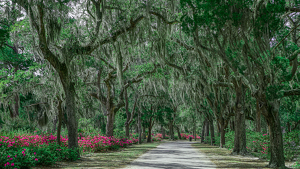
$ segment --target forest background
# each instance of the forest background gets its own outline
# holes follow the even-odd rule
[[[42,135],[46,132],[55,134],[58,143],[65,140],[66,144],[70,150],[77,150],[81,145],[80,138],[97,134],[118,138],[132,138],[132,132],[140,142],[147,137],[148,142],[152,141],[152,132],[156,133],[161,132],[161,137],[165,138],[167,133],[172,140],[191,133],[195,139],[197,133],[201,134],[201,141],[232,149],[233,154],[246,154],[250,152],[269,160],[269,167],[285,167],[285,160],[295,160],[299,154],[300,135],[299,84],[299,22],[300,2],[296,0],[242,0],[101,0],[36,0],[6,0],[0,2],[0,68],[0,94],[1,99],[0,116],[1,135],[6,140],[23,133]]]

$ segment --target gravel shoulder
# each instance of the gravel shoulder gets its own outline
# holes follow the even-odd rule
[[[212,169],[216,168],[215,164],[210,161],[205,154],[200,152],[191,145],[197,142],[179,141],[174,141],[172,142],[168,142],[160,144],[157,148],[151,150],[141,156],[137,159],[133,161],[130,165],[126,166],[125,169],[162,169],[162,168],[166,169],[170,168],[175,169],[199,169],[203,168],[208,169]]]

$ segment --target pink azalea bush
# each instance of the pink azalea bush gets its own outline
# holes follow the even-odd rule
[[[152,136],[152,141],[161,141],[162,139],[162,134],[161,133],[157,133],[153,138]]]
[[[268,149],[270,141],[269,140],[269,135],[267,133],[263,134],[259,134],[261,133],[252,136],[254,136],[251,141],[248,141],[247,147],[246,147],[248,151],[254,151],[259,153],[259,157],[262,158],[268,158],[269,154],[268,153]]]
[[[52,165],[55,161],[64,160],[75,160],[79,157],[76,154],[77,150],[68,149],[68,138],[66,135],[65,137],[61,136],[61,146],[57,145],[57,137],[51,134],[49,135],[28,135],[21,135],[10,137],[4,136],[0,136],[0,168],[16,168],[29,167],[37,165]],[[131,144],[137,143],[139,139],[133,138],[128,139],[124,138],[120,139],[113,137],[109,137],[98,135],[93,136],[79,137],[78,140],[78,144],[81,152],[92,152],[112,150],[114,149],[123,148]]]
[[[114,137],[110,137],[102,136],[99,134],[98,136],[90,137],[91,136],[86,137],[82,137],[78,142],[79,146],[82,147],[84,152],[88,151],[93,152],[99,151],[103,151],[120,148],[123,148],[127,146],[138,142],[138,139],[134,138],[127,139],[123,138],[124,139],[118,139]]]
[[[163,138],[163,137],[161,133],[158,133],[154,136],[161,139]]]
[[[189,139],[189,137],[193,137],[191,138],[194,139],[194,136],[189,134],[183,133],[180,134],[182,139]],[[196,139],[200,139],[201,137],[197,135],[196,134]]]

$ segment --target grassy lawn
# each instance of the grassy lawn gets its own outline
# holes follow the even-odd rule
[[[144,143],[140,145],[136,144],[136,145],[129,146],[128,148],[124,148],[117,151],[112,152],[100,153],[91,153],[83,155],[80,160],[78,160],[74,162],[58,162],[54,165],[50,167],[34,167],[33,169],[43,168],[47,169],[58,168],[70,169],[89,168],[110,168],[110,169],[123,167],[126,165],[130,164],[130,162],[134,160],[147,151],[154,148],[160,144],[160,142],[155,142],[153,143]]]
[[[250,155],[249,156],[231,155],[230,156],[231,151],[227,149],[223,148],[220,148],[216,146],[212,146],[207,144],[196,143],[191,145],[196,148],[200,150],[200,152],[205,153],[208,158],[214,163],[217,165],[217,168],[251,168],[255,169],[260,168],[267,168],[265,167],[268,163],[268,161],[257,158]],[[292,166],[295,162],[286,162],[286,166],[288,167]]]

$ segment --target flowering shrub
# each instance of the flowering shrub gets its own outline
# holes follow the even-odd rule
[[[0,168],[4,167],[5,168],[28,168],[37,165],[50,165],[59,160],[70,160],[72,161],[78,159],[78,155],[76,150],[69,149],[66,147],[62,147],[57,144],[53,143],[46,144],[34,147],[22,147],[14,146],[8,147],[8,143],[4,143],[2,142],[0,146]]]
[[[77,142],[79,142],[79,146],[82,147],[84,152],[88,151],[90,152],[103,151],[116,149],[125,147],[128,145],[139,142],[137,141],[139,140],[134,138],[126,139],[127,138],[118,139],[113,137],[109,137],[98,135],[99,136],[89,137],[83,137]]]
[[[179,134],[181,135],[181,139],[188,139],[188,135],[184,133]]]
[[[162,134],[161,133],[157,133],[153,138],[152,136],[152,141],[161,141],[162,139]]]
[[[24,168],[33,166],[38,165],[52,165],[55,161],[64,160],[77,160],[78,158],[77,150],[68,149],[68,138],[61,136],[61,147],[57,143],[57,137],[52,135],[47,136],[45,135],[23,135],[15,136],[11,138],[4,136],[0,136],[0,168],[4,167],[7,168]],[[78,138],[78,142],[81,152],[89,152],[104,151],[116,149],[125,147],[131,144],[137,143],[139,139],[132,138],[128,139],[124,138],[120,139],[98,135],[99,136],[92,136],[82,137]]]
[[[192,135],[187,134],[183,133],[180,134],[182,139],[189,139],[189,137],[193,137],[191,138],[194,139],[194,136]],[[200,139],[201,137],[197,135],[196,134],[196,139]]]
[[[163,137],[161,133],[158,133],[154,136],[161,139],[163,138]]]
[[[249,135],[248,133],[247,138],[251,138],[251,140],[247,142],[247,147],[246,147],[248,151],[253,151],[258,152],[258,156],[261,158],[269,158],[270,155],[268,149],[270,141],[269,140],[269,136],[268,134],[264,134],[253,132],[249,132]],[[250,135],[251,133],[251,137]]]

